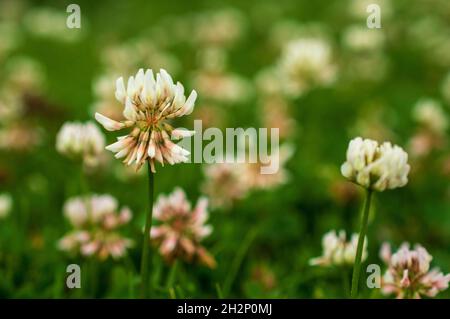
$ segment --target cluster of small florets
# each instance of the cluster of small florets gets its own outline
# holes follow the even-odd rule
[[[64,206],[64,214],[70,223],[73,229],[61,239],[58,244],[60,249],[69,253],[86,257],[94,256],[103,261],[109,257],[116,259],[125,256],[127,249],[132,246],[132,241],[126,238],[119,232],[119,228],[127,224],[130,220],[132,215],[130,210],[124,206],[119,212],[117,200],[109,195],[94,195],[90,196],[72,198],[67,201]]]

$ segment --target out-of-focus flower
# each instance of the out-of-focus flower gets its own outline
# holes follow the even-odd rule
[[[201,104],[196,107],[194,111],[193,116],[196,120],[202,120],[202,127],[225,127],[228,119],[227,109],[222,106],[223,105],[212,103],[204,103],[206,104]]]
[[[204,169],[206,180],[202,186],[202,191],[209,196],[212,206],[218,208],[228,208],[236,201],[245,197],[250,191],[260,189],[267,190],[281,185],[287,182],[289,178],[289,174],[285,167],[286,162],[291,158],[294,152],[294,147],[290,144],[285,143],[277,149],[273,149],[270,158],[260,159],[255,162],[245,161],[236,158],[237,162],[229,163],[215,163],[208,166]],[[263,167],[270,167],[278,169],[263,175]]]
[[[24,106],[19,95],[5,89],[0,91],[0,123],[4,125],[9,124],[18,120],[22,115],[24,110]]]
[[[269,291],[273,290],[277,285],[277,280],[273,271],[270,267],[264,264],[257,264],[252,270],[252,279],[256,282],[261,284],[264,289],[264,290]]]
[[[39,92],[45,81],[45,75],[41,64],[37,61],[27,56],[16,56],[13,58],[9,59],[5,65],[5,73],[6,77],[5,86],[14,92],[19,92],[24,95]]]
[[[380,145],[375,140],[365,139],[358,137],[350,141],[347,151],[346,161],[341,167],[341,171],[342,175],[351,181],[356,183],[366,188],[381,191],[388,189],[392,189],[404,186],[408,181],[408,174],[410,170],[408,162],[408,155],[400,146],[393,145],[389,142],[385,142]]]
[[[409,142],[409,151],[413,157],[420,157],[427,156],[433,150],[442,149],[445,144],[443,136],[438,136],[428,131],[422,130],[412,136]]]
[[[102,133],[94,123],[90,122],[85,123],[73,122],[66,122],[61,128],[57,135],[56,142],[56,148],[58,152],[67,156],[82,159],[84,164],[88,167],[93,167],[97,165],[101,154],[104,150],[105,144],[105,139]]]
[[[334,180],[330,185],[329,190],[330,194],[334,200],[336,202],[341,205],[345,205],[349,203],[354,201],[359,198],[359,193],[356,186],[349,183],[345,181],[339,180]]]
[[[192,23],[193,32],[191,33],[191,37],[194,42],[199,45],[210,46],[228,47],[236,42],[243,36],[245,29],[245,19],[238,10],[230,9],[222,9],[224,10],[208,11],[202,12],[194,16]]]
[[[184,192],[181,188],[176,188],[173,193],[167,196],[160,196],[153,209],[154,218],[161,223],[152,227],[150,234],[151,240],[159,246],[159,250],[161,254],[167,261],[171,262],[176,259],[180,258],[190,262],[195,258],[203,264],[211,268],[215,268],[216,264],[214,259],[200,243],[205,237],[209,236],[212,231],[212,227],[206,224],[209,215],[207,210],[208,202],[206,198],[200,198],[196,206],[192,211],[191,205],[187,200]]]
[[[261,94],[265,96],[269,96],[278,95],[285,93],[283,84],[282,79],[279,68],[272,67],[268,67],[260,70],[256,75],[255,79],[255,83],[256,87]]]
[[[67,16],[64,11],[50,8],[32,8],[34,9],[28,10],[24,18],[24,25],[28,32],[35,36],[52,39],[65,42],[76,42],[83,36],[87,26],[87,18],[83,17],[83,28],[69,29],[66,24]]]
[[[255,163],[247,162],[244,163],[241,169],[240,175],[241,182],[249,189],[270,189],[286,183],[289,177],[289,174],[285,167],[286,162],[291,158],[294,153],[294,149],[293,145],[285,143],[277,149],[273,150],[269,161],[269,158],[260,160]],[[267,174],[263,174],[261,171],[262,167],[266,167],[269,166],[277,166],[278,170],[275,172]],[[276,161],[278,163],[273,163],[272,161]]]
[[[440,292],[448,288],[448,284],[450,280],[450,274],[445,275],[436,268],[430,270],[430,265],[432,257],[423,246],[417,245],[412,250],[407,242],[403,244],[396,253],[392,254],[390,244],[384,243],[379,254],[388,267],[386,272],[382,279],[382,292],[385,294],[396,294],[396,298],[421,298],[421,296],[434,297]]]
[[[3,193],[4,194],[0,194],[0,219],[4,218],[9,215],[10,212],[12,208],[12,198],[9,194]]]
[[[204,172],[206,179],[202,186],[202,191],[207,194],[211,202],[211,206],[215,208],[228,208],[237,200],[244,198],[248,191],[248,186],[242,182],[242,164],[230,163],[215,163],[205,167]]]
[[[228,58],[226,50],[222,48],[218,47],[207,47],[197,53],[197,57],[198,63],[201,69],[211,72],[220,72],[224,71],[226,67],[228,62]]]
[[[414,135],[410,138],[409,146],[412,156],[419,157],[427,156],[433,150],[437,150],[445,148],[446,140],[446,131],[448,127],[448,121],[446,115],[441,106],[438,102],[432,99],[423,99],[418,101],[413,110],[413,117],[420,125],[420,127]]]
[[[282,96],[274,96],[262,97],[260,102],[262,110],[261,114],[263,127],[269,128],[278,128],[280,138],[286,138],[292,135],[296,129],[297,126],[295,121],[291,115],[289,111],[289,106],[287,101]]]
[[[352,234],[350,241],[347,241],[346,234],[344,230],[339,231],[339,233],[333,230],[325,234],[322,239],[322,244],[323,252],[322,256],[310,259],[309,264],[313,266],[317,265],[321,266],[342,265],[353,265],[355,258],[358,240],[358,234]],[[367,238],[365,238],[363,250],[362,261],[364,261],[367,257]]]
[[[365,26],[355,25],[346,28],[343,35],[343,43],[345,47],[353,51],[363,52],[366,51],[374,51],[382,48],[385,39],[384,34],[380,29],[370,29]]]
[[[117,77],[108,74],[108,75],[105,74],[95,79],[93,85],[93,92],[95,97],[95,101],[92,106],[94,113],[97,112],[102,114],[109,118],[116,120],[120,120],[123,116],[122,114],[123,110],[123,106],[119,103],[117,101],[114,94],[115,88],[115,84],[114,82]]]
[[[41,132],[37,128],[22,124],[15,124],[15,123],[0,129],[0,149],[3,149],[17,151],[30,151],[37,145],[41,142]]]
[[[95,256],[101,260],[105,260],[109,257],[116,259],[123,257],[126,253],[127,249],[132,246],[132,241],[122,236],[118,229],[129,222],[132,215],[129,209],[125,207],[118,211],[118,203],[116,199],[109,195],[91,195],[93,196],[71,198],[64,204],[64,214],[74,229],[63,237],[58,244],[60,249],[74,254],[80,254],[86,257]]]
[[[170,119],[190,114],[193,110],[197,94],[194,89],[186,100],[184,93],[184,86],[180,83],[174,84],[172,79],[168,73],[162,68],[155,78],[152,70],[146,70],[140,69],[135,77],[130,77],[126,88],[122,77],[117,80],[115,96],[125,107],[123,114],[126,120],[118,122],[99,113],[95,113],[95,118],[107,131],[114,131],[126,128],[133,127],[132,131],[127,135],[119,137],[118,141],[106,147],[106,149],[115,153],[115,158],[124,158],[123,163],[130,165],[135,163],[138,170],[146,160],[150,161],[152,171],[155,172],[154,160],[162,164],[167,163],[173,164],[187,161],[189,152],[171,141],[170,138],[180,138],[192,136],[194,132],[180,129],[175,129],[166,122]]]
[[[143,37],[139,37],[123,43],[106,47],[101,53],[101,58],[107,72],[106,73],[114,75],[119,74],[128,74],[133,72],[142,65],[144,65],[156,70],[164,67],[166,69],[172,74],[176,74],[180,67],[180,63],[176,56],[171,54],[155,44],[155,42],[145,36]]]
[[[252,88],[249,82],[241,76],[237,74],[222,72],[202,71],[195,73],[192,79],[193,85],[198,89],[201,96],[214,102],[218,102],[231,104],[246,101],[251,96]]]
[[[282,78],[284,87],[287,93],[297,97],[314,86],[326,86],[330,84],[334,81],[336,73],[336,67],[332,60],[332,51],[330,45],[324,40],[317,38],[301,38],[288,43],[284,49],[279,64],[280,71]]]
[[[16,24],[9,22],[5,22],[1,21],[0,24],[0,61],[7,57],[10,52],[17,47],[20,41],[20,34],[18,26]]]
[[[413,115],[416,121],[417,121],[426,128],[439,135],[445,134],[445,132],[448,127],[448,121],[446,115],[442,109],[441,105],[436,101],[432,99],[423,99],[418,101],[413,110]]]

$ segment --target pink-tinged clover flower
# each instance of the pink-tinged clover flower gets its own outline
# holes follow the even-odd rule
[[[196,259],[203,264],[211,268],[215,268],[216,264],[214,259],[200,243],[203,239],[211,234],[212,230],[212,226],[206,224],[209,214],[207,210],[208,202],[206,198],[200,198],[197,203],[194,209],[191,209],[191,205],[187,200],[184,191],[178,187],[169,196],[160,196],[153,209],[154,218],[159,221],[159,225],[152,227],[150,234],[151,240],[159,246],[159,250],[162,256],[169,262],[171,262],[178,258],[180,258],[190,262]]]
[[[118,137],[118,141],[106,147],[106,149],[115,153],[115,157],[122,159],[126,165],[135,164],[138,170],[145,161],[149,160],[153,172],[155,172],[155,160],[162,164],[166,163],[173,164],[187,161],[189,152],[171,141],[171,138],[178,139],[194,135],[192,131],[174,128],[166,121],[175,118],[190,114],[193,110],[197,94],[194,89],[186,100],[183,85],[179,81],[175,84],[169,74],[163,69],[154,76],[153,71],[140,69],[135,76],[129,77],[126,88],[122,76],[117,80],[115,98],[124,105],[123,115],[126,119],[122,121],[115,121],[99,113],[95,113],[95,118],[107,131],[114,131],[126,128],[133,128],[128,135]]]
[[[132,241],[122,236],[118,229],[129,222],[132,215],[130,210],[125,207],[118,211],[118,203],[116,199],[109,195],[93,195],[88,197],[78,197],[69,199],[64,206],[64,215],[69,221],[73,229],[59,241],[58,245],[61,250],[74,254],[79,254],[86,257],[94,256],[103,261],[109,257],[116,259],[123,257],[126,253],[127,249],[132,246]]]
[[[430,265],[432,257],[423,246],[416,245],[414,249],[410,249],[409,243],[405,243],[392,255],[390,244],[384,243],[379,254],[383,261],[387,264],[388,268],[382,279],[382,292],[385,294],[395,294],[397,298],[421,298],[421,296],[434,297],[440,292],[448,288],[448,284],[450,280],[450,274],[445,275],[436,268],[430,270]]]

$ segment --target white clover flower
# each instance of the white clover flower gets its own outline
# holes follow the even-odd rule
[[[101,260],[111,257],[115,259],[123,257],[126,253],[127,249],[132,246],[132,241],[122,236],[118,230],[131,220],[132,213],[126,206],[119,210],[119,205],[116,199],[109,195],[90,195],[92,196],[70,198],[65,204],[63,209],[65,217],[68,219],[73,229],[60,240],[58,245],[61,250],[71,253],[80,254],[87,257],[91,256],[95,256]]]
[[[344,31],[343,36],[343,44],[351,50],[356,51],[372,51],[380,49],[383,45],[385,40],[384,33],[378,29],[370,29],[365,26],[355,25],[349,27]]]
[[[333,230],[325,234],[322,239],[323,254],[322,256],[310,259],[309,264],[314,266],[317,265],[323,266],[338,265],[353,265],[355,259],[358,240],[358,234],[352,234],[350,241],[347,242],[345,231],[342,230],[337,233]],[[362,261],[364,261],[367,257],[367,238],[365,238],[363,250]]]
[[[212,71],[206,70],[195,73],[192,78],[192,82],[199,91],[202,97],[206,98],[211,101],[231,104],[244,102],[248,100],[252,93],[252,85],[243,77],[234,73],[219,71]]]
[[[440,103],[432,99],[423,99],[418,101],[414,108],[413,113],[414,118],[420,123],[435,133],[440,134],[438,135],[444,134],[448,126],[448,121],[446,115],[441,107]]]
[[[265,158],[264,161],[260,160],[255,163],[247,162],[239,165],[241,166],[239,171],[240,177],[240,182],[248,189],[271,189],[286,183],[289,179],[290,175],[285,166],[288,161],[293,155],[295,151],[295,147],[291,144],[285,143],[278,148],[274,148],[270,157]],[[262,174],[262,168],[269,166],[277,166],[279,169],[275,172],[266,174]]]
[[[447,289],[450,281],[450,274],[445,275],[436,268],[430,270],[430,264],[432,260],[432,256],[428,253],[426,249],[417,244],[414,249],[410,249],[408,242],[403,244],[396,253],[392,254],[390,244],[384,243],[380,252],[380,256],[388,267],[386,272],[382,279],[382,292],[385,294],[396,294],[396,298],[419,298],[423,295],[430,297],[436,296],[439,292]]]
[[[57,134],[56,143],[56,147],[57,151],[70,157],[80,157],[87,166],[94,166],[98,163],[99,155],[103,152],[105,145],[105,139],[102,133],[94,123],[90,122],[85,123],[73,122],[66,122]]]
[[[40,7],[40,8],[29,9],[23,19],[23,24],[27,31],[34,36],[51,39],[64,42],[71,43],[78,41],[84,36],[87,25],[87,18],[83,16],[83,28],[75,29],[69,29],[66,24],[67,16],[64,11],[51,8]]]
[[[193,31],[188,38],[196,44],[203,46],[208,46],[229,47],[239,40],[243,35],[245,31],[245,18],[239,10],[231,9],[221,9],[223,10],[207,11],[201,12],[193,17],[192,26]]]
[[[12,208],[12,198],[9,194],[3,193],[5,194],[0,194],[0,219],[4,218],[8,216]]]
[[[122,76],[117,80],[115,96],[125,107],[123,113],[125,120],[120,122],[111,119],[99,113],[95,113],[96,120],[103,125],[106,130],[113,131],[133,127],[132,131],[127,135],[119,137],[117,142],[105,148],[115,153],[115,158],[124,158],[123,162],[127,165],[135,164],[138,170],[146,160],[150,161],[152,172],[156,171],[154,165],[155,160],[162,164],[167,163],[173,164],[187,161],[189,152],[171,141],[170,136],[177,139],[194,135],[193,131],[174,129],[165,121],[190,114],[193,110],[197,94],[194,89],[186,100],[184,93],[184,86],[178,82],[174,84],[170,75],[163,69],[154,76],[153,71],[140,69],[135,77],[131,76],[128,81],[126,89]]]
[[[279,65],[281,76],[284,82],[285,89],[287,93],[296,96],[300,95],[304,92],[315,86],[325,86],[334,81],[336,73],[336,67],[332,60],[332,51],[330,45],[322,39],[316,38],[301,38],[288,43],[283,52]]]
[[[393,145],[389,142],[385,142],[380,145],[375,140],[365,139],[358,137],[350,141],[347,151],[346,161],[341,167],[341,171],[342,175],[351,181],[356,183],[366,188],[381,191],[401,187],[407,184],[410,167],[408,163],[408,155],[400,146]]]
[[[248,185],[242,181],[243,171],[243,165],[236,163],[215,163],[205,167],[204,172],[206,179],[202,186],[202,191],[209,197],[212,207],[217,208],[229,208],[236,201],[245,197],[248,192]]]
[[[109,195],[92,195],[87,199],[80,197],[72,198],[67,201],[64,206],[64,214],[72,224],[77,227],[80,226],[89,221],[96,222],[102,219],[105,215],[118,209],[118,204],[117,200],[113,197]]]
[[[187,261],[192,261],[195,257],[202,263],[211,268],[215,267],[216,263],[214,259],[201,244],[202,240],[211,234],[212,230],[212,226],[206,224],[209,214],[208,209],[208,200],[205,198],[200,198],[193,210],[184,192],[181,188],[177,188],[168,196],[161,195],[153,208],[154,214],[154,218],[161,223],[151,228],[150,234],[151,240],[158,245],[161,255],[168,261],[172,261],[177,258],[181,258]]]

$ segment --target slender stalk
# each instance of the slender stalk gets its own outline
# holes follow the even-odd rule
[[[150,160],[148,162],[148,189],[149,207],[149,211],[146,215],[146,220],[145,224],[143,245],[142,249],[141,270],[141,294],[142,298],[148,298],[149,272],[148,274],[149,254],[150,248],[149,244],[150,238],[150,232],[152,220],[153,207],[154,193],[154,174],[151,170]]]
[[[372,189],[367,189],[366,195],[361,222],[356,254],[355,259],[353,270],[351,290],[351,298],[356,298],[358,293],[358,284],[360,275],[362,255],[363,251],[364,242],[367,230],[368,220],[370,209],[371,200],[372,194]]]
[[[178,269],[178,261],[176,260],[175,259],[173,263],[171,266],[170,271],[167,278],[166,286],[168,289],[172,288],[174,287],[172,287],[174,283],[176,278],[176,274]]]
[[[349,274],[349,270],[345,265],[344,268],[342,270],[343,286],[344,288],[344,298],[348,298],[350,290]]]
[[[238,273],[240,267],[246,254],[252,243],[257,234],[258,228],[253,228],[247,235],[244,239],[240,247],[233,260],[229,271],[224,283],[222,294],[227,297],[231,289],[234,281]]]

